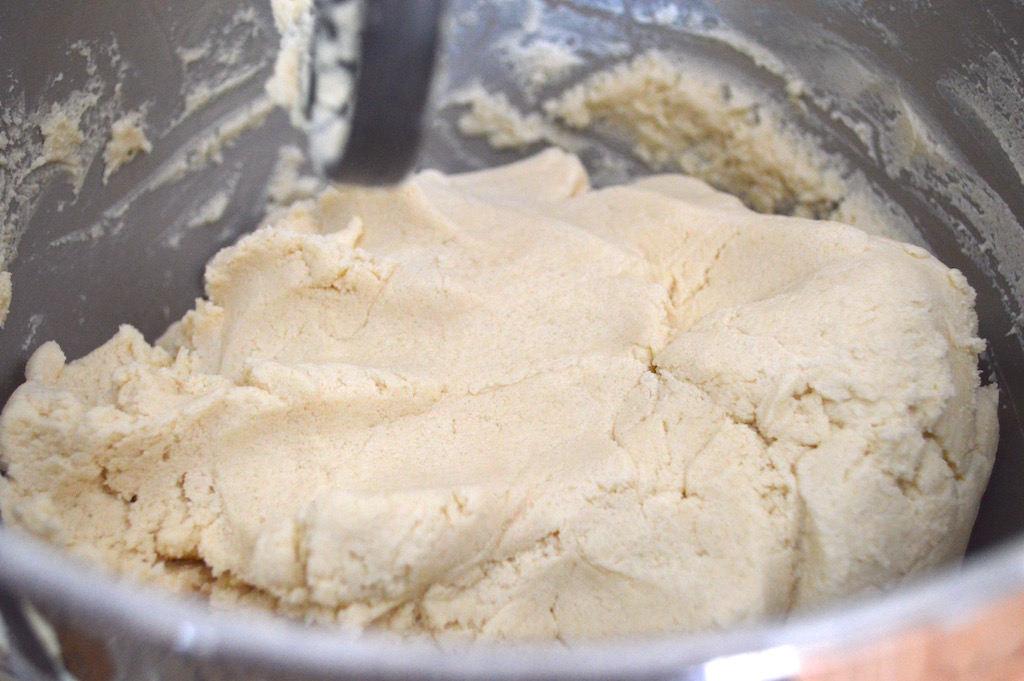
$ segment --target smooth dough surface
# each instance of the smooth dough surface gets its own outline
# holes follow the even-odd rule
[[[893,585],[962,554],[992,465],[996,441],[996,390],[979,384],[974,294],[963,277],[921,250],[838,224],[756,214],[699,181],[669,174],[595,191],[575,156],[551,150],[507,167],[455,177],[427,171],[394,190],[334,189],[280,213],[210,261],[205,299],[152,347],[130,326],[85,358],[69,363],[55,343],[40,347],[0,419],[0,444],[7,475],[0,482],[3,520],[106,566],[159,584],[346,627],[474,638],[558,637],[563,640],[723,627]]]

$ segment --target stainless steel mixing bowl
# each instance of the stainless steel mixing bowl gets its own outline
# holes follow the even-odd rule
[[[1024,402],[1024,356],[1020,323],[1024,262],[1024,6],[1017,0],[873,3],[862,0],[796,0],[754,4],[732,0],[684,0],[676,3],[614,0],[481,3],[454,1],[443,63],[443,88],[453,90],[477,78],[526,107],[530,101],[495,47],[510,28],[532,22],[592,54],[591,64],[568,78],[649,47],[668,49],[758,87],[801,128],[863,176],[865,184],[902,208],[923,243],[945,262],[963,271],[977,291],[982,334],[990,344],[983,371],[1001,385],[999,454],[963,569],[952,566],[907,587],[781,621],[714,634],[586,643],[570,648],[547,644],[443,650],[424,643],[353,638],[253,615],[209,612],[202,604],[130,584],[76,563],[39,543],[0,531],[0,602],[8,623],[8,666],[25,678],[54,678],[44,619],[52,624],[66,665],[82,679],[551,678],[760,679],[852,674],[828,678],[1024,678],[1024,670],[1024,433],[1019,414]],[[8,264],[14,282],[14,300],[0,339],[0,388],[5,399],[21,380],[27,355],[44,340],[57,339],[71,358],[83,355],[128,321],[153,339],[201,293],[201,267],[215,251],[258,223],[265,207],[267,180],[282,144],[302,144],[281,113],[251,106],[269,72],[277,38],[267,4],[261,0],[112,2],[7,0],[0,7],[0,151],[1,236],[18,244]],[[39,142],[39,130],[18,117],[64,99],[93,81],[96,103],[82,125],[108,126],[118,111],[144,107],[154,149],[103,182],[102,162],[90,166],[76,195],[64,170],[46,167],[30,172],[15,151]],[[445,109],[433,116],[422,163],[455,172],[515,157],[454,133],[457,111]],[[205,205],[220,205],[209,224],[189,218]],[[643,172],[627,152],[619,153],[625,167]],[[209,204],[226,187],[227,203]]]

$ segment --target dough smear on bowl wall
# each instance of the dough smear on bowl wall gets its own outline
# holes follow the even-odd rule
[[[722,628],[894,586],[962,555],[994,460],[997,388],[980,386],[974,293],[963,277],[922,250],[836,223],[757,214],[698,180],[663,174],[595,191],[576,156],[550,149],[509,166],[459,176],[426,171],[394,190],[334,188],[271,216],[261,228],[220,252],[206,268],[206,298],[152,346],[130,326],[83,359],[67,362],[55,342],[38,348],[0,420],[0,444],[7,475],[0,483],[0,509],[9,527],[44,538],[91,562],[170,588],[207,595],[215,605],[257,607],[312,621],[441,637],[580,639]]]

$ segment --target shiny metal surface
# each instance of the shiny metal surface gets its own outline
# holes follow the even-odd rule
[[[1019,415],[1024,407],[1024,352],[1019,334],[1024,268],[1024,63],[1024,6],[1011,0],[984,3],[936,2],[881,3],[801,0],[758,5],[731,0],[679,2],[670,22],[650,21],[663,2],[553,0],[539,4],[541,23],[575,34],[580,42],[619,41],[634,51],[656,46],[713,64],[760,87],[783,107],[792,99],[786,87],[797,77],[808,94],[793,104],[794,121],[864,173],[870,184],[904,208],[926,245],[945,262],[962,270],[977,290],[982,335],[990,342],[988,368],[1001,385],[1001,442],[995,470],[978,518],[967,563],[961,571],[945,570],[905,589],[781,621],[714,635],[586,644],[570,649],[548,645],[441,651],[432,646],[371,638],[360,641],[266,618],[208,612],[201,604],[125,583],[76,565],[44,546],[0,532],[0,589],[17,600],[31,602],[57,629],[66,650],[92,650],[77,660],[107,660],[105,668],[79,668],[78,678],[368,678],[645,678],[652,679],[781,678],[808,673],[813,662],[928,628],[953,631],[1024,592],[1024,433]],[[37,204],[0,205],[21,239],[11,263],[15,298],[0,340],[0,388],[5,398],[20,381],[26,357],[44,340],[55,339],[75,358],[107,339],[121,322],[134,323],[152,340],[201,293],[201,268],[212,253],[258,223],[266,202],[265,184],[281,143],[303,144],[280,111],[267,114],[266,124],[241,131],[220,158],[153,189],[140,189],[168,172],[194,138],[226,122],[261,91],[277,41],[267,6],[257,0],[217,3],[196,2],[40,3],[13,0],[0,4],[0,90],[3,108],[39,109],[80,86],[88,74],[74,42],[98,45],[116,37],[123,70],[100,58],[127,109],[148,102],[154,150],[102,184],[102,163],[91,166],[78,199],[58,174],[37,176],[43,188]],[[491,47],[506,31],[530,18],[532,2],[478,3],[455,1],[445,46],[444,87],[452,90],[478,77],[505,90],[524,108],[530,104]],[[214,30],[237,46],[252,75],[207,105],[188,112],[183,95],[194,69],[208,67],[217,81],[217,61],[186,65],[178,50],[201,41]],[[422,163],[454,171],[489,165],[515,156],[453,134],[457,111],[440,110],[426,136]],[[234,187],[224,219],[203,229],[188,229],[182,218],[226,184]],[[938,142],[942,154],[909,154],[892,144],[910,120]],[[99,224],[103,236],[70,239]],[[858,135],[858,122],[870,123],[874,136]]]
[[[345,0],[317,0],[315,28],[311,47],[308,95],[305,111],[311,161],[331,181],[372,185],[395,184],[413,171],[418,155],[425,111],[436,60],[441,20],[446,14],[443,0],[378,0],[368,3]],[[359,25],[347,25],[353,15],[359,18]]]

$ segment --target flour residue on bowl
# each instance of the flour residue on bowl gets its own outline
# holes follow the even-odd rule
[[[73,77],[82,84],[77,88],[64,88],[67,92],[62,98],[36,110],[30,110],[24,96],[11,90],[0,114],[0,215],[0,324],[7,319],[13,288],[12,279],[8,270],[17,252],[18,243],[36,210],[42,190],[57,183],[70,184],[73,196],[56,200],[59,212],[78,198],[97,153],[103,146],[115,117],[119,92],[117,86],[105,80],[98,66],[99,54],[108,60],[114,73],[123,72],[124,64],[120,62],[117,43],[115,39],[102,50],[94,50],[81,40],[68,47],[69,60],[64,70],[49,76],[48,84],[54,89]]]

